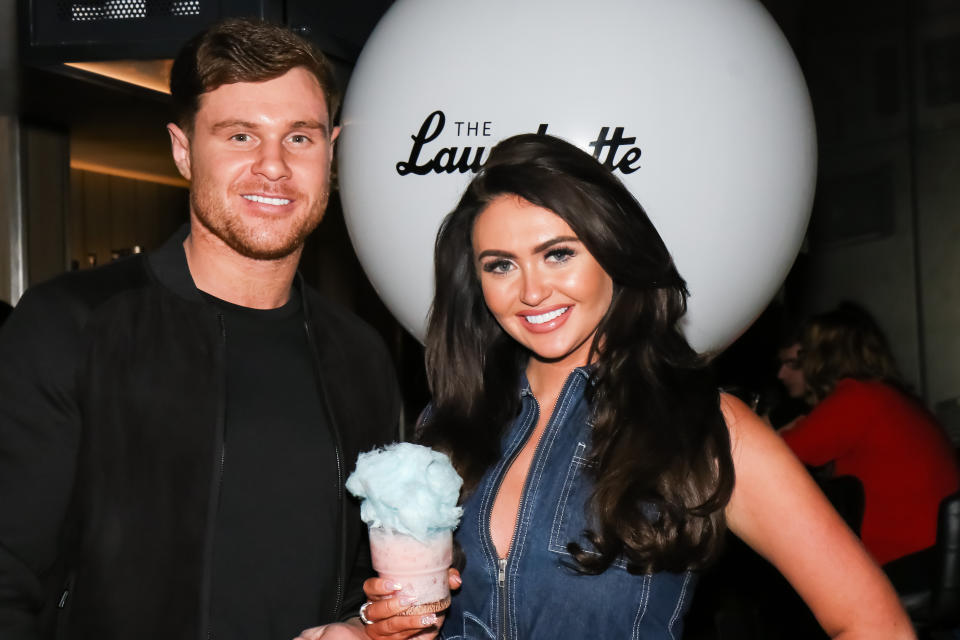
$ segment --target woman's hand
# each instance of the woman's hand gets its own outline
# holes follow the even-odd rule
[[[410,638],[428,640],[435,638],[442,623],[442,615],[439,619],[435,614],[420,616],[393,616],[366,626],[359,617],[353,618],[344,623],[336,623],[303,630],[295,640],[370,640],[371,638],[379,640],[405,640]],[[369,605],[365,611],[366,615],[373,605]]]
[[[364,582],[363,588],[369,603],[364,605],[364,617],[372,623],[365,626],[367,637],[379,640],[404,640],[408,638],[434,638],[442,623],[442,614],[438,615],[433,613],[412,615],[399,615],[402,611],[411,607],[416,601],[416,597],[400,592],[401,586],[381,578],[371,578]]]
[[[316,627],[303,631],[296,640],[405,640],[409,639],[430,640],[436,637],[443,622],[443,613],[436,614],[398,615],[413,604],[417,598],[400,592],[401,586],[380,578],[371,578],[365,581],[363,588],[368,600],[363,609],[363,615],[370,623],[365,625],[359,617],[351,619],[347,622]],[[450,589],[457,589],[462,584],[458,570],[450,568],[449,573]]]

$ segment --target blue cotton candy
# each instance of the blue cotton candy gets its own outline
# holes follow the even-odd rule
[[[456,528],[463,510],[457,506],[462,481],[446,455],[423,446],[409,443],[394,443],[383,448],[359,454],[354,472],[348,478],[345,486],[349,492],[362,500],[361,517],[368,526],[383,528],[410,535],[424,542],[438,533]]]

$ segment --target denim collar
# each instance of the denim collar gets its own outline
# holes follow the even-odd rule
[[[530,385],[529,381],[526,375],[526,366],[521,371],[519,396],[522,400],[523,397],[534,397]],[[588,364],[574,369],[567,377],[574,374],[579,375],[589,382],[596,367],[596,364]]]

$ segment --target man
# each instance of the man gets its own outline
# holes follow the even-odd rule
[[[799,337],[797,333],[792,333],[781,342],[777,354],[780,365],[778,369],[777,376],[786,391],[785,396],[779,396],[766,413],[765,417],[774,428],[779,430],[791,427],[796,419],[808,413],[810,408],[805,399],[807,389],[800,361],[800,348]]]
[[[109,639],[156,638],[292,638],[304,628],[353,616],[364,598],[359,586],[370,573],[364,553],[365,534],[354,504],[344,496],[343,483],[359,452],[394,439],[400,407],[392,365],[379,338],[356,318],[326,302],[295,273],[305,238],[319,222],[327,204],[337,96],[328,62],[308,42],[281,28],[250,20],[231,20],[214,26],[184,46],[172,70],[171,85],[178,121],[168,126],[176,167],[190,182],[190,222],[161,249],[95,270],[65,274],[26,293],[0,335],[0,636],[6,640],[56,637]]]
[[[778,351],[778,358],[780,365],[777,376],[785,388],[789,398],[802,400],[806,392],[806,384],[802,368],[799,361],[800,343],[796,341],[781,347]]]

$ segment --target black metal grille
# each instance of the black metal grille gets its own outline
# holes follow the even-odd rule
[[[95,22],[151,18],[160,16],[175,17],[197,16],[201,14],[201,0],[57,0],[57,14],[60,21],[73,22]]]
[[[174,56],[188,38],[215,21],[227,16],[256,16],[279,22],[283,20],[283,8],[288,0],[21,0],[29,9],[29,38],[22,57],[27,64],[49,65],[67,61],[79,61],[168,58]],[[322,0],[302,0],[306,2],[317,2]]]

